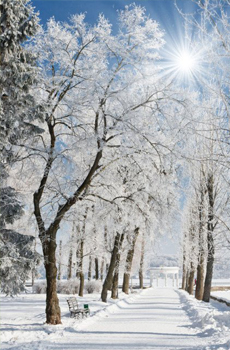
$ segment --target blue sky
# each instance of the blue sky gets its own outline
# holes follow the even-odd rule
[[[116,10],[124,7],[125,5],[133,3],[134,1],[128,1],[124,0],[120,1],[116,0],[108,0],[104,1],[92,0],[36,0],[32,0],[32,2],[35,7],[40,13],[41,23],[42,21],[43,26],[50,17],[54,16],[56,20],[62,21],[66,21],[73,13],[86,12],[87,16],[86,18],[89,23],[94,23],[97,19],[99,13],[103,13],[115,26],[116,16]],[[135,3],[146,8],[147,13],[152,18],[156,20],[160,23],[162,29],[164,29],[166,35],[166,39],[173,40],[181,39],[184,36],[183,21],[175,6],[175,0],[143,0],[141,1],[135,1]],[[195,3],[191,0],[177,0],[176,2],[179,8],[181,9],[186,13],[195,11]]]
[[[176,7],[175,4],[186,14],[190,13],[194,14],[197,8],[193,0],[142,0],[140,1],[135,1],[135,4],[140,5],[146,8],[146,13],[160,24],[160,28],[165,32],[164,38],[166,43],[160,54],[162,58],[161,62],[168,69],[171,63],[175,64],[175,57],[184,49],[191,52],[193,50],[193,56],[197,50],[194,35],[190,27],[189,32],[193,47],[192,49],[190,44],[187,45],[183,18]],[[68,21],[68,19],[72,14],[81,13],[86,13],[86,21],[89,23],[94,24],[97,20],[99,14],[102,13],[108,18],[113,25],[114,31],[116,33],[116,14],[117,10],[122,9],[126,5],[134,3],[134,1],[120,0],[106,0],[102,1],[96,0],[32,0],[32,3],[36,10],[40,12],[41,24],[45,26],[48,19],[53,17],[58,21]],[[191,78],[189,82],[185,80],[192,76],[182,76],[185,85],[191,85]]]

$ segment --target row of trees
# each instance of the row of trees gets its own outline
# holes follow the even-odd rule
[[[214,265],[215,251],[223,246],[228,231],[227,227],[229,207],[230,203],[229,199],[229,169],[224,165],[222,165],[219,158],[220,152],[219,142],[213,140],[219,140],[217,133],[219,133],[219,128],[214,128],[211,124],[211,130],[200,130],[201,133],[207,136],[202,135],[202,139],[198,141],[196,136],[196,157],[201,159],[190,162],[190,171],[191,177],[189,197],[185,211],[183,251],[183,283],[182,287],[187,290],[191,295],[193,292],[194,279],[196,276],[196,298],[200,300],[209,301],[210,297],[211,285]]]
[[[209,302],[215,257],[215,253],[229,243],[229,207],[230,203],[229,190],[230,175],[229,170],[229,72],[229,50],[230,46],[229,17],[229,1],[221,1],[202,1],[198,2],[200,11],[200,22],[191,15],[186,19],[198,28],[200,41],[204,49],[206,68],[212,73],[206,85],[202,87],[203,92],[198,111],[196,123],[193,127],[196,137],[190,135],[190,139],[195,150],[192,155],[188,152],[190,159],[189,164],[190,184],[189,199],[187,203],[184,224],[183,257],[183,280],[182,287],[192,294],[195,276],[197,281],[195,295],[198,300]]]
[[[148,208],[144,208],[146,205],[145,199],[142,204],[135,196],[137,195],[133,188],[134,194],[130,193],[127,197],[122,197],[122,201],[117,205],[112,202],[105,205],[96,202],[92,207],[87,207],[82,213],[82,218],[80,217],[74,222],[70,240],[64,246],[60,241],[58,257],[58,279],[61,279],[61,275],[62,271],[67,272],[67,280],[76,277],[80,279],[80,284],[79,295],[83,297],[84,283],[84,277],[87,272],[89,281],[93,276],[96,280],[100,279],[104,282],[102,294],[102,301],[107,301],[107,291],[112,289],[112,297],[117,299],[119,275],[120,270],[124,271],[123,280],[123,292],[129,294],[130,278],[133,265],[139,273],[140,279],[140,285],[143,289],[144,258],[145,256],[145,265],[149,258],[149,252],[151,248],[155,230],[158,230],[156,224],[164,216],[158,212],[156,216],[157,208],[155,205],[156,212],[154,214],[153,204],[149,198]],[[167,204],[162,208],[163,200],[161,200],[161,206],[157,209],[170,212]],[[147,248],[145,243],[148,242]]]
[[[80,296],[84,286],[83,259],[86,254],[97,266],[100,258],[104,277],[102,300],[107,301],[107,293],[112,287],[112,296],[117,297],[119,266],[121,259],[125,260],[123,291],[128,292],[129,281],[136,242],[140,245],[140,275],[143,279],[144,250],[158,233],[172,226],[180,195],[177,186],[185,180],[180,169],[186,169],[190,182],[189,193],[185,195],[191,199],[185,225],[186,241],[195,241],[195,235],[202,223],[202,232],[207,232],[209,253],[214,225],[213,207],[214,163],[221,174],[228,151],[228,126],[224,129],[221,123],[214,125],[214,133],[207,136],[207,129],[213,131],[212,120],[228,121],[227,106],[227,80],[205,87],[205,101],[201,101],[200,95],[184,89],[168,75],[163,75],[158,63],[159,51],[164,43],[163,34],[157,22],[146,16],[144,8],[135,5],[127,6],[118,13],[118,28],[115,34],[110,23],[102,14],[95,25],[88,25],[83,14],[73,15],[68,23],[60,23],[51,18],[45,30],[38,25],[38,17],[27,0],[2,0],[1,43],[4,53],[1,63],[5,73],[1,76],[2,150],[1,166],[5,169],[4,186],[14,193],[14,204],[18,203],[17,188],[24,194],[25,212],[33,211],[43,254],[47,282],[46,323],[61,324],[61,314],[56,289],[56,279],[61,276],[61,269],[57,269],[57,237],[60,242],[67,229],[70,233],[72,244],[68,275],[72,275],[71,260],[76,254],[77,276],[81,281]],[[216,145],[203,154],[190,154],[191,147],[201,150],[203,141],[208,139],[212,145],[216,139],[222,146],[221,158],[216,159]],[[191,259],[193,250],[185,244],[184,249],[186,276],[197,267]],[[11,195],[11,221],[4,219],[2,229],[17,218],[21,205],[13,209]],[[197,264],[201,262],[200,253],[210,266],[214,260],[200,249],[195,252]],[[206,19],[213,20],[209,7],[199,2]],[[209,26],[202,28],[202,40],[209,40]],[[217,29],[212,36],[217,44],[220,33]],[[197,182],[197,174],[205,173],[202,183]],[[221,108],[213,107],[213,100],[222,102]],[[219,9],[221,2],[212,1],[210,7],[214,2]],[[224,70],[221,60],[218,73]],[[208,64],[217,67],[214,62],[208,60]],[[198,145],[193,135],[199,136]],[[8,242],[1,242],[4,249]],[[201,199],[205,209],[199,205]],[[204,132],[199,129],[203,125]]]

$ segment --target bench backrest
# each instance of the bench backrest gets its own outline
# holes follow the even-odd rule
[[[72,298],[68,298],[67,301],[70,311],[74,311],[78,309],[78,303],[76,298],[74,297],[70,297]]]

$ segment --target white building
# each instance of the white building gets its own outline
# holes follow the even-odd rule
[[[155,278],[156,282],[156,287],[158,287],[159,282],[159,278],[162,273],[164,275],[165,283],[164,283],[166,287],[168,284],[168,278],[169,276],[173,278],[172,279],[173,287],[175,287],[179,288],[179,267],[169,267],[161,266],[159,267],[152,267],[149,269],[150,275],[150,284],[151,288],[153,285],[153,281]]]

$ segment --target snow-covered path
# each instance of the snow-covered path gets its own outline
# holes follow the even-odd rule
[[[88,349],[93,350],[105,349],[108,350],[141,349],[145,350],[150,349],[165,350],[178,349],[182,350],[199,349],[204,349],[208,344],[206,339],[195,334],[195,330],[191,327],[191,323],[185,312],[181,307],[180,299],[176,291],[172,289],[148,289],[133,299],[121,302],[119,308],[113,313],[101,318],[96,322],[89,325],[85,325],[81,332],[70,332],[68,336],[61,339],[54,345],[49,347],[46,342],[47,349],[74,350],[72,349],[84,350]]]
[[[115,303],[105,304],[95,300],[95,295],[89,302],[95,311],[95,302],[99,307],[91,317],[81,321],[70,318],[65,296],[60,296],[63,324],[56,326],[47,325],[42,323],[45,317],[44,312],[44,295],[27,295],[18,298],[14,301],[2,300],[2,341],[1,350],[9,349],[14,350],[144,350],[150,349],[155,350],[230,350],[229,325],[230,312],[228,310],[220,312],[211,306],[196,300],[183,291],[175,290],[171,288],[150,288],[135,294],[131,295]]]

